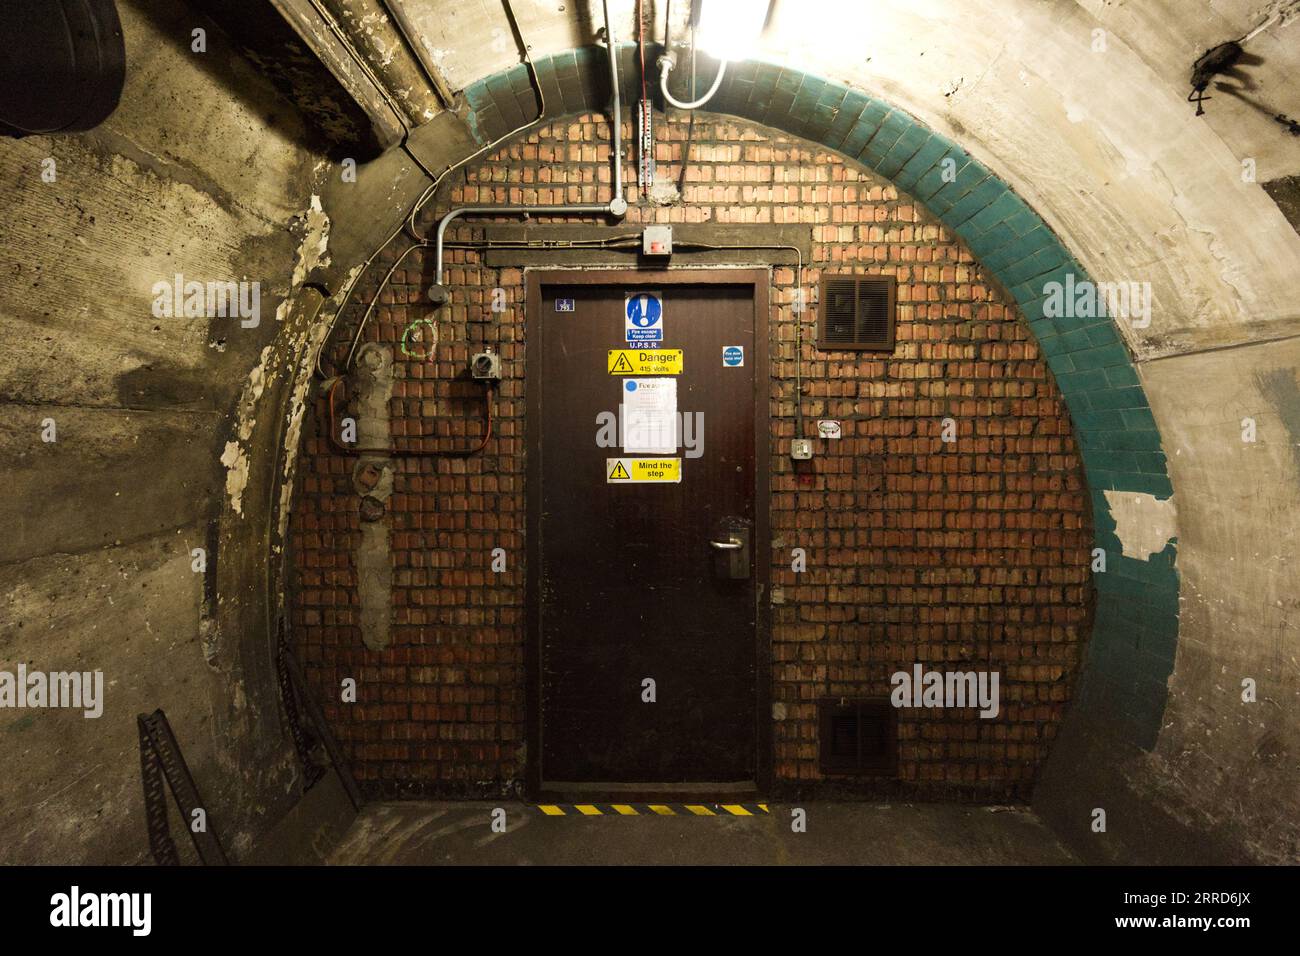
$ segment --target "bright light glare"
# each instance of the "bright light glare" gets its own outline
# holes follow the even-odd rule
[[[743,60],[755,50],[767,18],[770,0],[703,0],[697,38],[700,48],[716,58],[732,61]]]

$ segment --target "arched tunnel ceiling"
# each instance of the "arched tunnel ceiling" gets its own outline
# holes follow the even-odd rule
[[[907,110],[1002,175],[1047,221],[1094,276],[1103,281],[1151,282],[1154,305],[1150,327],[1123,330],[1138,359],[1287,336],[1300,329],[1294,277],[1300,270],[1300,238],[1261,184],[1300,172],[1300,143],[1272,115],[1300,116],[1300,87],[1287,79],[1300,73],[1300,0],[1220,0],[1199,6],[1172,0],[1137,4],[1102,0],[776,0],[757,57],[865,90]],[[447,87],[454,91],[520,63],[520,51],[503,3],[493,0],[405,0],[399,5]],[[604,24],[597,0],[513,0],[519,28],[536,57],[590,44]],[[1240,94],[1213,89],[1203,117],[1187,101],[1191,65],[1208,47],[1255,33],[1245,46],[1251,60],[1231,82]],[[689,4],[679,1],[644,5],[662,40],[666,13],[680,38]],[[635,38],[634,0],[610,0],[616,37],[623,43]],[[1255,182],[1243,181],[1244,160],[1254,160]]]

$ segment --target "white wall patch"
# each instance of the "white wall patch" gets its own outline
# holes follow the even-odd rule
[[[1159,499],[1147,493],[1105,490],[1104,494],[1116,524],[1116,534],[1121,543],[1123,556],[1149,561],[1151,555],[1163,551],[1170,540],[1177,536],[1177,511],[1173,498]]]

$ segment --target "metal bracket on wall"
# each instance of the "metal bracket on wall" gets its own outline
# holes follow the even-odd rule
[[[170,789],[202,863],[206,865],[228,865],[229,861],[221,844],[211,826],[211,819],[205,807],[164,712],[159,708],[150,715],[137,715],[146,819],[151,854],[158,865],[180,865],[179,852],[170,835],[166,794],[163,788],[164,780]],[[196,811],[201,813],[203,826],[195,831]]]
[[[641,230],[627,232],[628,243],[623,246],[592,246],[591,239],[601,233],[588,225],[491,223],[484,226],[483,256],[488,267],[536,266],[549,267],[604,265],[634,266],[641,260],[643,244]],[[766,266],[773,263],[773,251],[781,253],[783,262],[792,259],[810,262],[813,243],[813,231],[810,226],[778,224],[673,224],[673,252],[684,257],[676,264]]]

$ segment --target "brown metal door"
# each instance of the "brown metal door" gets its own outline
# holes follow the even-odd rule
[[[755,782],[757,741],[756,558],[767,556],[758,540],[755,507],[755,284],[713,284],[622,273],[617,281],[588,272],[579,282],[534,280],[529,338],[532,478],[533,521],[530,526],[537,672],[541,784]],[[675,375],[682,447],[670,455],[639,454],[597,444],[601,412],[617,414],[629,381],[643,384],[663,377],[609,372],[610,350],[636,348],[626,341],[625,296],[642,290],[661,294],[664,339],[643,350],[682,349],[682,371]],[[679,458],[680,482],[624,480],[611,459]],[[723,364],[727,348],[743,349],[743,365]]]

